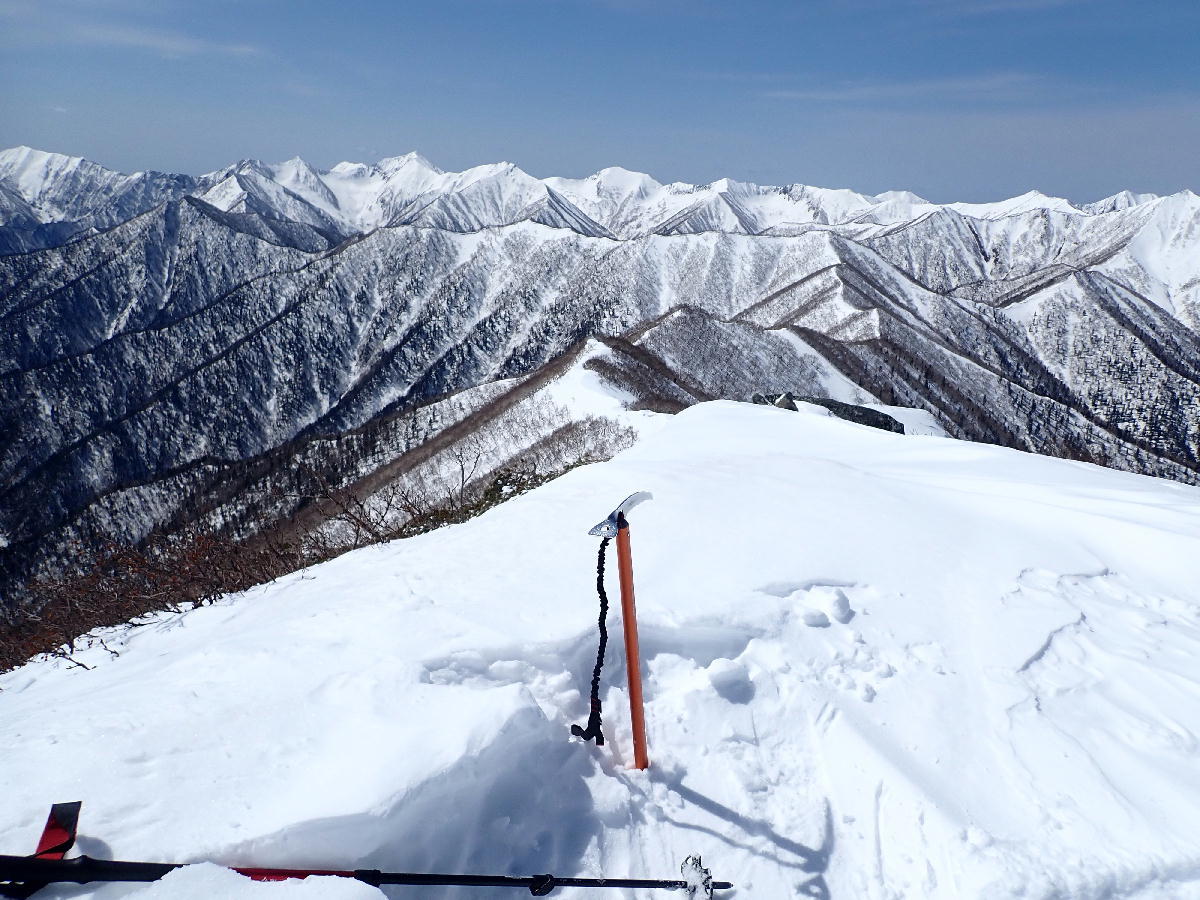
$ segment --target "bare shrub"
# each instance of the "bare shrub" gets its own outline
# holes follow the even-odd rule
[[[282,499],[324,503],[333,512],[320,526],[293,540],[240,542],[225,536],[193,530],[168,536],[156,534],[134,547],[109,544],[91,553],[75,548],[82,562],[73,574],[35,580],[29,586],[31,602],[0,621],[0,673],[43,652],[71,659],[80,637],[96,629],[130,623],[150,613],[187,609],[334,557],[346,551],[464,521],[581,465],[606,459],[634,442],[636,432],[611,420],[595,417],[572,421],[564,410],[550,403],[526,403],[462,438],[422,465],[365,496],[332,483],[324,473],[306,465],[297,471],[304,495],[292,494]]]
[[[335,513],[303,538],[310,555],[326,558],[377,542],[404,537],[474,517],[509,498],[544,483],[577,466],[606,459],[635,442],[637,432],[610,419],[599,417],[571,420],[563,408],[547,403],[527,403],[455,442],[433,458],[365,497],[350,490],[328,495]]]
[[[0,631],[0,672],[6,671],[43,652],[70,658],[80,636],[98,628],[122,624],[154,612],[183,609],[210,602],[220,596],[271,580],[307,564],[298,548],[286,544],[262,546],[252,551],[244,545],[216,535],[192,532],[168,538],[157,534],[138,546],[106,545],[90,554],[78,573],[35,580],[29,585],[32,604],[8,613]]]

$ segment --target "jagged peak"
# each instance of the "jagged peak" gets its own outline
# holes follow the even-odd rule
[[[232,176],[245,173],[265,174],[270,177],[269,169],[262,161],[252,158],[245,158],[200,176],[200,180],[209,183],[216,183]]]
[[[240,173],[249,172],[256,174],[270,173],[270,167],[262,161],[256,158],[245,158],[237,162],[234,167],[235,171]]]

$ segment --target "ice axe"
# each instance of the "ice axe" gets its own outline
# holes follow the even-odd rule
[[[616,539],[626,655],[630,708],[634,747],[634,767],[644,771],[649,765],[646,743],[644,708],[629,531],[626,513],[638,504],[653,497],[649,492],[638,492],[629,496],[602,521],[589,531],[589,535],[601,537],[597,571],[597,588],[601,606],[599,622],[600,642],[591,687],[591,710],[587,728],[572,725],[571,733],[586,740],[595,739],[598,746],[603,744],[599,690],[599,681],[607,640],[606,619],[608,604],[603,582],[605,551],[609,539]]]

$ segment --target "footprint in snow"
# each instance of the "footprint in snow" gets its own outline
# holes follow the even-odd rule
[[[825,628],[831,625],[830,619],[826,613],[820,610],[811,608],[804,608],[801,612],[802,619],[807,626]]]
[[[851,605],[847,589],[853,590],[857,586],[849,583],[828,581],[808,581],[797,583],[777,583],[764,586],[760,591],[769,595],[795,601],[799,607],[802,620],[807,626],[821,628],[829,627],[835,621],[842,624],[848,624],[856,614]]]
[[[717,658],[706,669],[709,680],[717,694],[731,703],[738,704],[748,703],[755,697],[756,689],[747,668],[743,663],[726,658]]]
[[[846,581],[820,580],[793,582],[776,582],[757,589],[763,593],[783,599],[797,601],[804,624],[814,628],[828,628],[834,621],[844,625],[854,618],[854,611],[850,604],[850,597],[846,592],[856,590],[859,585]]]

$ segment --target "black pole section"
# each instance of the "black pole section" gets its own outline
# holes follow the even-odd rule
[[[357,870],[349,871],[285,869],[257,870],[232,868],[245,874],[270,871],[272,878],[303,877],[310,875],[328,875],[352,878],[373,885],[419,885],[501,887],[526,888],[534,895],[547,895],[556,887],[636,888],[682,890],[688,887],[687,881],[615,878],[573,878],[548,875],[518,876],[463,875],[386,872],[375,870]],[[5,891],[3,882],[79,883],[108,882],[153,882],[185,864],[97,860],[83,855],[66,861],[0,855],[0,895]],[[713,889],[729,889],[733,885],[728,882],[712,882]]]

